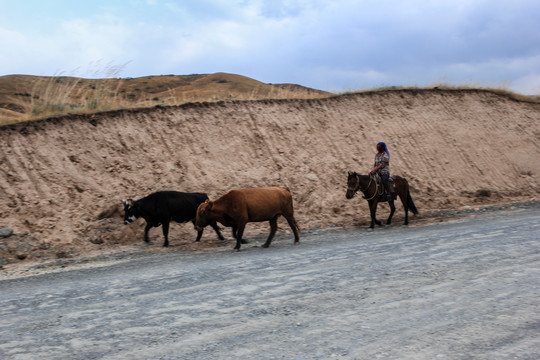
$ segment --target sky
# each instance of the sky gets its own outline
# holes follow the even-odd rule
[[[344,92],[395,86],[434,86],[441,85],[500,88],[524,94],[540,95],[540,0],[252,0],[57,0],[0,0],[0,75],[19,74],[50,76],[77,76],[89,78],[203,74],[225,72],[247,76],[266,83],[293,83],[327,91]]]

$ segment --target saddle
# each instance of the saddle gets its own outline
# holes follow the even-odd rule
[[[382,179],[378,173],[375,173],[374,176],[377,185],[378,191],[378,193],[381,197],[386,192],[384,186],[382,182]],[[393,193],[395,192],[394,185],[394,179],[391,175],[388,180],[388,182],[391,193]]]

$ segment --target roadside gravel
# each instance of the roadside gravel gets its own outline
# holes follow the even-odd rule
[[[196,254],[173,251],[156,254],[142,254],[98,267],[66,271],[0,281],[0,358],[7,359],[321,359],[335,358],[358,359],[469,359],[536,359],[540,357],[540,207],[505,209],[428,225],[404,227],[397,225],[374,230],[354,229],[310,232],[303,235],[299,246],[294,246],[291,235],[279,235],[268,250],[251,245],[240,252],[226,251]],[[263,242],[263,238],[254,240],[253,245]]]

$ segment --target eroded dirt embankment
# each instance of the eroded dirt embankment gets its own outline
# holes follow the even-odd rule
[[[48,257],[65,257],[131,245],[143,247],[141,222],[126,227],[121,223],[120,199],[131,197],[136,199],[158,190],[203,191],[214,199],[232,188],[274,185],[287,185],[293,193],[299,225],[304,229],[337,225],[365,224],[369,217],[365,202],[358,198],[348,201],[345,197],[347,171],[367,172],[371,168],[377,141],[386,141],[390,148],[392,173],[408,178],[416,205],[424,216],[437,209],[447,209],[484,204],[538,199],[540,166],[540,104],[521,102],[487,91],[398,90],[344,95],[328,99],[238,102],[199,104],[58,118],[0,127],[0,227],[12,227],[16,234],[0,241],[0,253],[5,263]],[[191,225],[172,225],[170,245],[194,249],[219,245],[212,231],[206,232],[201,244],[192,245],[195,235]],[[162,242],[161,230],[153,229],[151,238],[156,249]],[[400,223],[404,216],[399,203],[395,221]],[[249,226],[247,236],[266,227]],[[287,231],[286,223],[280,221],[280,231]],[[384,219],[387,210],[383,205],[380,210]]]

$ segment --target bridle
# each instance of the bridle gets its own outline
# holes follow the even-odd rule
[[[360,182],[360,178],[359,174],[355,173],[354,174],[356,180],[356,184],[354,187],[348,186],[347,189],[348,191],[352,191],[354,196],[358,190],[362,191],[365,195],[367,193],[365,193],[369,188],[370,186],[373,181],[374,176],[370,174],[369,177],[370,179],[368,185],[364,188],[366,189],[361,189]],[[378,192],[377,189],[378,185],[375,181],[376,188],[374,194],[371,198],[366,198],[367,201],[371,200],[377,196]]]

